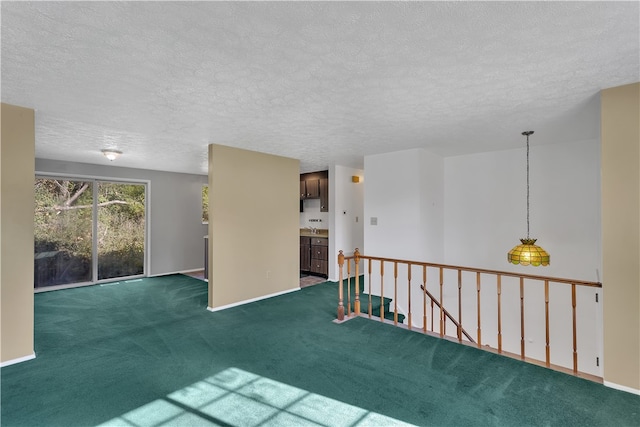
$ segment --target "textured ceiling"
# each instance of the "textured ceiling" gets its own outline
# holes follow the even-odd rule
[[[125,153],[113,165],[207,174],[207,144],[215,143],[301,159],[302,172],[325,169],[332,163],[362,168],[364,155],[421,147],[444,156],[522,147],[522,130],[534,129],[531,145],[597,139],[599,135],[599,90],[640,80],[639,2],[117,2],[1,2],[1,98],[4,102],[36,109],[36,157],[92,163],[108,163],[99,150],[114,146]]]

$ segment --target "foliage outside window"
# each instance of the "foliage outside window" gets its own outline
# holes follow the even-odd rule
[[[34,286],[39,287],[88,281],[92,281],[92,254],[93,188],[91,182],[48,179],[36,179],[35,184],[35,218],[34,237],[35,271]]]
[[[93,281],[93,243],[96,238],[98,268],[97,279],[104,279],[144,274],[145,216],[145,185],[99,181],[94,188],[94,181],[58,179],[35,179],[35,240],[34,244],[35,264],[34,287]],[[93,219],[97,221],[97,236],[93,235]],[[94,197],[96,197],[97,215],[93,215]]]
[[[140,184],[132,184],[99,182],[98,198],[98,279],[137,275],[144,273],[145,213],[145,186]]]
[[[209,216],[208,218],[209,210],[209,201],[208,192],[209,188],[208,185],[203,185],[202,190],[202,223],[204,224],[208,224]]]

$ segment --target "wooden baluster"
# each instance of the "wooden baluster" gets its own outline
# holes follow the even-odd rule
[[[545,355],[546,366],[549,367],[550,365],[550,342],[549,319],[549,281],[545,279],[544,283],[545,301],[545,332],[546,336]]]
[[[431,301],[431,332],[434,332],[434,302],[432,298]]]
[[[412,328],[412,321],[411,300],[411,271],[412,267],[410,262],[408,265],[408,283],[407,287],[408,293],[408,329],[411,330]]]
[[[359,275],[359,269],[360,255],[359,250],[357,247],[354,252],[355,270],[355,302],[354,311],[356,316],[360,314],[360,307],[359,290],[360,286]]]
[[[481,296],[480,291],[481,293],[481,282],[480,273],[478,272],[476,273],[477,289],[477,345],[480,349],[481,345],[481,304],[480,300]]]
[[[578,375],[577,326],[577,286],[603,287],[601,283],[577,281],[566,279],[472,268],[439,264],[417,263],[423,267],[423,324],[422,329],[426,334],[429,330],[427,296],[431,304],[431,332],[435,334],[435,317],[434,304],[440,306],[439,336],[448,338],[446,329],[448,320],[457,327],[457,338],[461,343],[463,336],[473,344],[474,338],[462,327],[462,271],[476,272],[477,338],[477,347],[482,348],[482,299],[481,295],[482,285],[482,274],[496,274],[497,288],[497,352],[502,354],[502,314],[501,299],[502,295],[501,280],[503,275],[519,278],[520,308],[520,358],[526,361],[525,314],[525,279],[532,281],[540,281],[544,282],[545,320],[545,366],[552,367],[550,359],[550,281],[571,285],[573,360],[573,374]],[[359,283],[360,269],[359,264],[363,257],[356,248],[353,257],[345,257],[343,251],[339,251],[338,260],[339,268],[338,311],[338,321],[345,321],[345,301],[347,304],[347,314],[350,318],[352,310],[355,315],[361,315],[361,293],[366,288]],[[412,262],[386,258],[374,258],[380,261],[380,321],[385,322],[384,269],[384,262],[394,263],[393,321],[397,326],[399,317],[398,308],[398,264],[407,265],[407,311],[408,329],[413,329],[412,284]],[[444,269],[458,271],[458,315],[456,320],[444,307]],[[439,268],[439,298],[427,292],[427,268]],[[368,317],[372,318],[372,258],[364,257],[368,259],[369,299]],[[351,280],[353,276],[354,282],[354,305],[351,307]],[[355,261],[355,276],[351,275],[350,259]],[[347,277],[345,278],[344,263],[347,259]],[[346,284],[347,294],[343,291]]]
[[[572,282],[571,286],[572,298],[572,307],[573,329],[573,372],[576,373],[578,372],[578,363],[577,344],[577,340],[576,317],[576,284]]]
[[[397,262],[394,262],[394,325],[397,325],[398,321],[397,299],[397,279],[398,271],[397,266],[398,268]]]
[[[499,273],[497,276],[497,311],[498,309],[497,317],[497,321],[498,333],[497,337],[498,341],[498,353],[502,353],[502,344],[501,321],[501,276]]]
[[[462,340],[462,330],[461,332],[462,324],[462,297],[461,293],[462,281],[462,276],[461,271],[462,270],[458,269],[458,318],[457,333],[458,341],[461,342]]]
[[[445,333],[444,311],[443,310],[443,268],[441,267],[439,268],[440,276],[440,281],[439,285],[440,289],[440,323],[440,336],[443,337]]]
[[[427,279],[426,274],[427,276],[426,269],[426,265],[423,265],[423,288],[424,286],[423,293],[423,332],[427,333],[427,325],[426,296]]]
[[[381,278],[380,285],[380,320],[384,322],[384,288],[383,284],[384,268],[384,262],[382,259],[380,262],[380,274]]]
[[[524,359],[525,357],[525,341],[524,334],[525,336],[524,317],[524,278],[520,276],[520,300],[521,334],[521,358]]]
[[[351,262],[349,259],[347,262],[347,277],[348,275],[347,282],[347,317],[351,317],[351,269],[350,264],[351,266]]]
[[[343,292],[343,275],[344,255],[341,249],[338,256],[339,272],[339,300],[337,312],[339,322],[344,320]]]
[[[369,257],[368,262],[368,273],[369,277],[368,290],[368,300],[369,298],[368,305],[368,315],[370,319],[372,316],[372,305],[371,286],[372,266],[372,261]]]

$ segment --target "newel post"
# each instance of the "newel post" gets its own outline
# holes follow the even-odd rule
[[[337,313],[339,322],[344,320],[343,290],[343,275],[344,255],[342,250],[340,250],[338,255],[339,277],[339,301]]]
[[[354,252],[355,270],[355,296],[354,311],[356,315],[360,315],[360,307],[359,290],[360,286],[359,277],[359,269],[360,255],[359,250],[357,247]]]

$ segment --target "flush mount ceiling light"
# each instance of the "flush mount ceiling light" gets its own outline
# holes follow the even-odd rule
[[[529,236],[529,136],[535,132],[532,131],[526,131],[521,134],[526,136],[526,162],[527,190],[526,194],[527,206],[527,235],[526,239],[520,239],[521,243],[509,251],[507,258],[509,263],[518,264],[525,266],[529,265],[536,266],[548,266],[550,262],[550,256],[544,249],[539,246],[535,245],[536,239],[531,239]]]
[[[121,151],[113,149],[102,149],[101,151],[105,157],[106,157],[111,161],[112,161],[118,158],[122,153]]]

